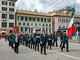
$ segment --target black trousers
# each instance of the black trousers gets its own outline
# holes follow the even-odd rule
[[[13,50],[14,49],[12,40],[11,42],[11,46]]]
[[[39,52],[39,41],[37,41],[37,49]]]
[[[35,39],[37,40],[36,45],[37,43],[37,49],[39,52],[39,46],[40,46],[39,42],[40,44],[40,39],[38,38],[39,39]]]
[[[18,53],[18,51],[19,43],[15,43],[15,52]]]
[[[28,40],[25,40],[25,44],[27,48],[28,45]]]
[[[31,50],[33,45],[33,50],[34,48],[34,44],[35,43],[31,42]]]
[[[65,46],[66,43],[66,51],[68,51],[68,42],[65,43],[64,42],[61,48],[61,51],[63,51],[63,49]]]
[[[23,46],[25,42],[25,39],[23,39],[22,42]]]
[[[54,47],[56,42],[56,47],[58,47],[58,45],[57,40],[54,40],[53,43],[53,45]]]
[[[9,46],[11,46],[11,41],[9,41]]]
[[[37,43],[38,42],[34,42],[35,51],[36,51]]]
[[[28,46],[30,49],[30,41],[28,41]]]
[[[43,51],[43,47],[44,49],[44,54],[46,54],[46,43],[42,43],[41,46],[41,54]]]
[[[60,48],[62,45],[62,40],[60,43]]]
[[[52,45],[52,40],[49,40],[47,48],[47,50],[50,45],[50,50]]]

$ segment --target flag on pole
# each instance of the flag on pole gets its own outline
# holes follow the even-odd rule
[[[72,35],[73,31],[75,30],[74,23],[74,11],[75,13],[74,7],[71,15],[71,16],[69,25],[67,33],[68,36]]]
[[[13,27],[14,32],[17,33],[18,29],[18,27]]]

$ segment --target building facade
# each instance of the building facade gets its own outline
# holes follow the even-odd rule
[[[15,25],[15,4],[16,0],[0,0],[0,32],[5,31],[7,33],[9,33],[9,30],[12,30]]]
[[[69,25],[71,14],[67,14],[69,15],[67,17],[65,13],[53,13],[52,16],[53,14],[52,23],[52,27],[53,31],[52,29],[53,33],[54,31],[67,30]],[[80,22],[80,15],[76,14],[74,16],[74,23],[79,22]],[[78,26],[79,28],[80,26],[80,25]]]
[[[42,33],[43,28],[48,34],[48,32],[52,32],[52,15],[47,13],[43,13],[39,12],[35,9],[35,11],[31,12],[33,11],[29,11],[17,10],[16,13],[16,26],[18,26],[18,32],[24,31],[28,31],[28,33],[34,33],[38,28]]]

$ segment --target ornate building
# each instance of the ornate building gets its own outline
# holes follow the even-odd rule
[[[0,33],[4,33],[2,34],[7,33],[9,33],[9,30],[13,29],[13,28],[15,25],[15,4],[16,0],[0,0]]]
[[[16,23],[15,21],[16,25],[17,27],[18,25],[18,29],[19,31],[18,32],[24,31],[28,31],[28,33],[33,33],[37,30],[35,29],[39,29],[41,31],[44,29],[47,33],[50,32],[52,32],[52,15],[51,14],[39,12],[35,9],[35,11],[31,12],[33,11],[29,11],[17,10],[16,13]]]

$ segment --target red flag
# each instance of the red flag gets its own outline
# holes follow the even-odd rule
[[[18,27],[13,27],[14,32],[17,33],[18,29]]]

